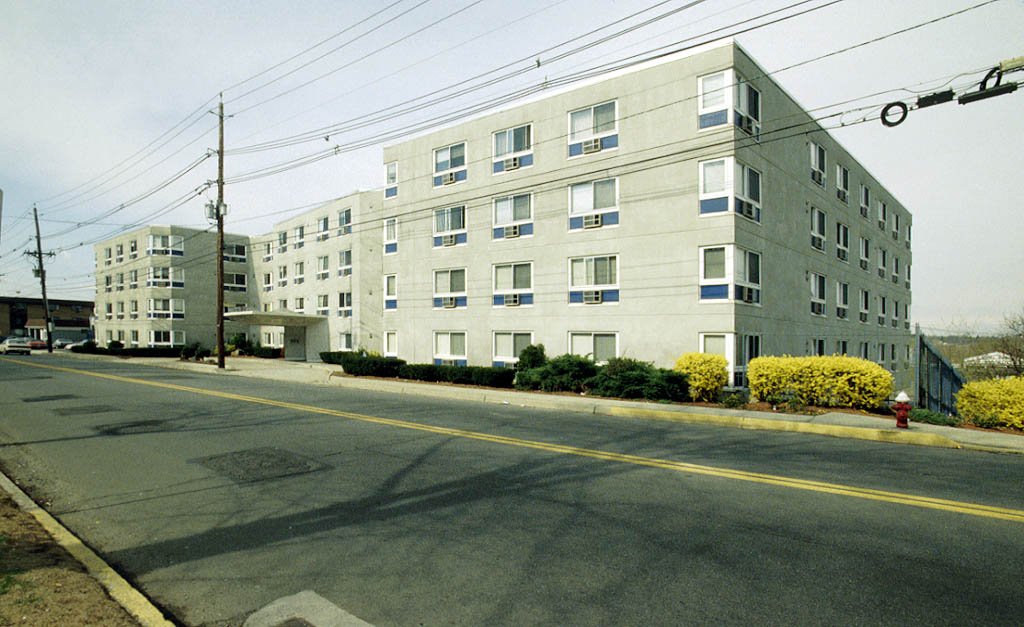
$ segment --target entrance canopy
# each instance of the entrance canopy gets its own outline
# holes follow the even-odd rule
[[[224,314],[225,319],[244,324],[259,326],[304,327],[312,326],[327,320],[326,316],[307,315],[284,310],[272,312],[264,312],[242,311],[228,312]]]
[[[285,360],[308,361],[318,361],[321,352],[330,350],[328,322],[328,316],[302,314],[285,310],[272,312],[234,311],[224,313],[225,319],[235,322],[252,326],[284,327],[284,356]]]

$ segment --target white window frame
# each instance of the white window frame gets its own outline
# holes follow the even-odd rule
[[[397,357],[398,353],[398,332],[395,330],[387,330],[384,335],[384,355],[387,357]]]
[[[809,142],[810,150],[810,161],[812,182],[817,183],[821,188],[826,188],[827,156],[827,149],[822,145],[815,142]],[[815,180],[815,174],[817,172],[820,182]]]
[[[294,276],[292,281],[294,285],[298,285],[304,283],[304,261],[299,261],[294,263]]]
[[[323,316],[327,316],[329,313],[329,294],[317,294],[317,300],[316,315]]]
[[[733,111],[733,124],[742,130],[746,131],[744,127],[740,125],[736,125],[736,116],[741,115],[752,120],[751,128],[753,137],[758,138],[760,133],[761,111],[761,104],[763,100],[761,92],[748,81],[734,71],[733,73],[735,81]],[[750,99],[750,94],[751,90],[757,94],[756,103],[756,111],[752,110]]]
[[[467,297],[468,293],[468,271],[466,267],[455,267],[451,268],[434,269],[433,273],[433,294],[434,298],[459,297]],[[462,272],[462,290],[452,290],[452,273],[458,273]],[[447,290],[438,291],[438,282],[441,276],[446,274]]]
[[[619,186],[617,177],[609,177],[611,178],[600,179],[571,184],[568,187],[569,203],[569,216],[581,216],[618,211],[619,199]],[[614,204],[610,206],[600,207],[595,207],[596,195],[596,189],[599,184],[608,183],[606,182],[611,181],[614,188]],[[575,202],[576,194],[576,190],[584,190],[589,187],[589,209],[583,203],[579,208]]]
[[[850,287],[848,282],[840,281],[836,281],[836,298],[837,318],[844,319],[849,319],[849,293]]]
[[[597,336],[607,337],[610,336],[614,339],[615,346],[613,359],[620,355],[619,331],[569,331],[568,336],[568,352],[572,354],[576,354],[583,357],[589,357],[598,365],[606,364],[609,360],[598,360],[596,355],[595,342]],[[590,350],[586,353],[573,353],[573,343],[574,337],[583,338],[589,336]]]
[[[809,272],[811,296],[810,300],[812,304],[812,311],[811,315],[822,317],[826,316],[827,298],[826,293],[827,279],[825,275],[814,272]],[[822,313],[818,314],[813,312],[813,304],[820,304],[820,309]]]
[[[345,250],[339,251],[338,260],[338,272],[339,276],[346,276],[351,274],[352,268],[352,252],[350,248]]]
[[[820,252],[825,252],[827,241],[827,216],[824,210],[811,206],[810,210],[811,220],[811,237],[810,239],[812,248]]]
[[[318,219],[318,228],[317,241],[322,241],[328,239],[330,235],[329,216],[323,216]]]
[[[868,318],[870,314],[871,304],[871,294],[869,290],[860,287],[859,292],[859,304],[860,322],[866,324],[868,323]]]
[[[574,144],[593,139],[598,139],[618,133],[618,110],[617,101],[615,99],[576,109],[568,113],[568,144]],[[599,130],[595,129],[595,111],[599,108],[610,104],[612,105],[613,115],[614,121],[611,129]],[[573,116],[577,114],[588,113],[589,123],[587,130],[583,131],[574,132],[573,127]]]
[[[320,255],[317,260],[317,265],[316,280],[326,280],[330,274],[330,255]]]
[[[755,218],[747,218],[760,223],[758,216],[761,209],[761,200],[763,197],[763,176],[761,172],[754,168],[735,160],[736,176],[734,180],[733,193],[739,199],[751,204],[758,210],[755,214]],[[751,172],[757,175],[757,198],[755,199],[749,188],[750,174]],[[731,212],[734,207],[730,207]],[[738,214],[742,217],[748,217]]]
[[[619,281],[618,254],[608,254],[604,255],[595,255],[569,258],[568,271],[570,290],[574,291],[596,289],[618,289]],[[596,263],[602,259],[608,260],[614,276],[614,281],[607,283],[596,283],[597,277]],[[573,263],[583,261],[584,267],[584,277],[585,283],[575,284],[573,273]]]
[[[383,292],[385,304],[383,311],[386,313],[390,311],[396,311],[396,309],[388,309],[386,306],[386,300],[397,300],[397,274],[387,274],[383,276]]]
[[[338,292],[338,300],[337,313],[338,317],[352,317],[353,306],[352,293],[350,290],[345,292]]]
[[[279,254],[287,252],[288,248],[288,235],[287,231],[279,231],[278,234],[278,247],[277,251]]]
[[[389,244],[397,244],[398,240],[397,225],[397,218],[392,217],[385,219],[384,224],[383,242],[385,247]],[[393,252],[385,252],[384,254],[390,255],[393,254],[397,254],[397,251]]]
[[[468,353],[468,333],[464,330],[441,330],[433,332],[433,359],[450,360],[466,360]],[[452,337],[462,335],[463,349],[463,353],[458,353],[452,351]],[[447,352],[440,351],[442,343],[447,344]],[[447,341],[443,343],[442,338],[447,335]]]
[[[148,317],[156,319],[168,319],[172,318],[174,314],[185,314],[185,304],[184,299],[176,298],[149,298]],[[166,302],[166,308],[163,307]]]
[[[533,291],[533,261],[527,261],[525,262],[512,262],[496,264],[492,265],[492,295],[503,295],[525,293],[529,293]],[[516,267],[525,265],[529,268],[530,278],[530,284],[526,287],[515,287],[515,273]],[[500,288],[498,284],[498,276],[499,268],[509,268],[512,278],[512,286],[508,288]]]
[[[283,287],[287,286],[288,282],[288,273],[287,264],[282,265],[278,266],[278,274],[277,287]]]
[[[836,182],[837,198],[845,204],[849,204],[849,169],[838,163],[836,163]]]
[[[529,154],[533,152],[533,134],[532,123],[526,123],[500,130],[492,134],[492,148],[493,160],[497,161],[513,157]],[[527,140],[527,146],[519,150],[514,150],[514,137],[515,131],[526,128]],[[506,137],[506,141],[509,149],[504,152],[499,152],[498,145],[498,138],[503,135]]]
[[[844,263],[849,263],[849,226],[836,220],[836,240],[837,258]]]
[[[456,206],[434,209],[432,223],[433,235],[438,236],[463,233],[467,233],[467,214],[465,205],[456,205]],[[451,225],[453,212],[460,212],[462,217],[462,227],[451,229]],[[446,230],[438,230],[438,219],[442,214],[445,216],[444,221],[449,228]]]
[[[247,277],[246,273],[238,272],[225,272],[223,288],[227,291],[247,291]],[[238,282],[239,277],[241,277],[241,282]]]
[[[293,311],[296,313],[305,313],[305,298],[300,296],[294,298],[294,307]]]
[[[392,186],[397,185],[397,181],[398,161],[393,161],[385,164],[386,174],[386,180],[385,185],[389,187]]]
[[[351,224],[352,220],[351,212],[351,208],[346,208],[339,211],[338,216],[338,220],[339,224],[337,234],[339,236],[351,233],[352,228]]]
[[[697,102],[698,116],[724,110],[728,111],[731,107],[729,95],[731,86],[734,82],[732,68],[703,75],[697,77],[697,89],[698,95]],[[710,79],[721,75],[721,86],[705,91],[705,80]],[[718,96],[714,100],[714,104],[706,104],[708,96],[720,91],[720,103]],[[727,114],[725,124],[730,124],[731,116]],[[706,130],[719,127],[723,125],[716,125],[699,130]]]
[[[147,255],[170,255],[175,251],[183,253],[183,246],[184,240],[183,236],[170,234],[164,235],[152,234],[148,236],[148,242]]]
[[[294,227],[295,240],[293,244],[293,249],[298,249],[304,247],[304,225],[301,225]]]
[[[262,262],[270,262],[273,258],[273,242],[269,241],[264,242],[264,253],[262,257]]]
[[[493,226],[497,228],[519,224],[530,223],[533,219],[533,193],[524,193],[500,197],[493,199],[492,206],[492,212]],[[528,214],[526,218],[515,218],[515,208],[516,199],[526,198]],[[501,220],[500,215],[501,209],[498,207],[506,202],[509,207],[510,220]]]
[[[514,364],[519,361],[519,355],[504,355],[499,352],[499,336],[509,336],[508,340],[511,344],[512,352],[515,353],[515,345],[517,336],[521,338],[525,335],[528,339],[527,346],[533,344],[533,331],[496,330],[492,334],[492,362],[502,362],[507,365]]]
[[[466,169],[468,161],[468,147],[466,141],[461,141],[437,148],[433,149],[433,173],[435,176]],[[462,163],[456,166],[451,166],[451,149],[461,146],[463,150]],[[448,167],[443,169],[438,167],[438,157],[440,153],[446,153],[445,159],[448,163]]]
[[[863,218],[870,219],[871,193],[870,187],[864,184],[860,185],[860,213]]]

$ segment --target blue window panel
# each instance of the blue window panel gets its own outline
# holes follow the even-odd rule
[[[171,253],[174,256],[183,256],[183,251],[179,250],[172,250]]]
[[[569,155],[570,157],[579,155],[583,154],[582,151],[582,142],[577,143],[569,145]]]
[[[177,314],[172,314],[172,316],[171,317],[175,319],[182,319],[184,318],[184,314],[179,313]]]
[[[385,310],[397,310],[397,299],[389,299],[385,301]]]
[[[505,362],[498,361],[494,361],[493,363],[492,361],[492,366],[495,367],[501,368],[505,367]]]
[[[493,295],[493,305],[498,306],[504,306],[504,298],[505,298],[503,294]]]
[[[615,135],[611,135],[601,138],[601,146],[602,150],[610,148],[618,147],[618,137],[616,133]]]
[[[393,186],[391,187],[386,187],[384,197],[387,198],[392,198],[398,195],[398,186]]]
[[[699,128],[703,129],[727,123],[728,111],[726,110],[723,110],[715,112],[699,115]]]
[[[497,161],[493,162],[493,173],[499,173],[504,171],[504,163],[502,159]]]
[[[521,293],[520,296],[520,303],[524,305],[532,305],[534,302],[534,295],[531,293]]]
[[[456,297],[456,306],[459,307],[466,307],[468,304],[467,299],[469,298],[465,296],[458,296],[460,297]]]
[[[433,307],[436,308],[440,308],[444,305],[443,304],[442,298],[437,297],[433,298]]]
[[[436,357],[433,361],[433,364],[436,365],[442,365],[442,360],[437,358]]]
[[[704,300],[711,299],[728,299],[729,295],[729,288],[728,284],[724,284],[720,285],[706,285],[700,286],[700,298]]]
[[[442,177],[440,176],[434,176],[433,179],[433,185],[434,187],[438,187],[442,185]]]
[[[582,229],[583,227],[583,217],[569,217],[569,230]]]
[[[440,236],[434,236],[433,239],[433,245],[434,247],[438,247],[442,246],[443,238]]]
[[[467,180],[467,170],[463,169],[455,173],[455,180],[458,181],[463,181]]]
[[[504,239],[504,227],[493,228],[493,239]]]
[[[569,303],[583,303],[583,291],[569,291]]]
[[[519,157],[520,167],[532,166],[534,161],[532,152],[529,154],[523,155]]]
[[[455,235],[456,244],[463,244],[467,243],[468,239],[468,233],[459,233]]]
[[[728,210],[728,197],[719,197],[721,198],[704,199],[700,200],[700,214],[715,213],[724,212]]]
[[[615,225],[619,225],[619,212],[616,211],[603,214],[602,222],[604,226]]]
[[[177,288],[182,288],[184,287],[184,283],[182,282],[172,282],[170,287]]]
[[[385,244],[385,254],[397,253],[398,247],[397,241],[392,243]]]
[[[533,223],[526,223],[520,225],[520,236],[528,235],[532,235],[534,231],[533,228]]]
[[[619,302],[619,290],[602,290],[602,302]]]

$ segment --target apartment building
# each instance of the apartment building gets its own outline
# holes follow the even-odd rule
[[[670,366],[682,353],[700,351],[725,355],[733,384],[743,386],[747,362],[756,356],[849,354],[876,361],[895,373],[897,389],[913,387],[913,343],[910,331],[911,213],[733,41],[726,40],[622,70],[383,148],[386,184],[382,190],[356,193],[277,224],[273,233],[249,239],[249,253],[235,272],[248,275],[248,314],[228,314],[268,345],[306,344],[290,354],[315,359],[318,350],[370,349],[415,362],[510,366],[527,343],[544,344],[549,355],[572,352],[603,361],[618,355]],[[202,328],[212,333],[200,303],[216,294],[189,296],[192,286],[176,288],[173,267],[189,260],[173,247],[188,235],[174,227],[151,227],[121,238],[148,246],[142,269],[172,267],[155,299],[160,326],[144,329],[161,341],[206,340],[199,328],[185,328],[194,315],[204,315]],[[97,329],[120,331],[118,262],[110,262],[110,241],[98,245]],[[214,276],[212,263],[187,270]],[[189,305],[170,303],[178,292]]]
[[[96,267],[95,331],[97,343],[104,345],[116,340],[127,346],[178,346],[198,342],[209,347],[216,346],[217,277],[217,234],[213,232],[177,226],[146,226],[95,245]],[[249,237],[226,233],[224,256],[224,301],[226,310],[251,310],[255,301],[251,292],[252,268],[248,252]],[[226,336],[248,331],[247,325],[229,322],[225,328]]]

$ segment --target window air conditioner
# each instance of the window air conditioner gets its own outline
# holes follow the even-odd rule
[[[848,257],[848,253],[847,249],[837,248],[837,258],[843,261],[847,261]]]
[[[877,223],[879,229],[884,231],[885,229],[885,221],[880,219]]]
[[[824,241],[822,237],[815,235],[811,235],[811,243],[812,247],[818,250],[823,250],[824,246]]]
[[[905,287],[906,289],[910,289],[911,285],[910,281],[905,281]]]
[[[454,246],[456,243],[456,237],[453,233],[448,235],[444,235],[442,239],[442,245],[446,247]]]
[[[454,366],[456,362],[452,359],[443,359],[439,361],[441,361],[441,365],[448,366]]]
[[[756,293],[755,288],[744,286],[737,286],[738,298],[745,303],[751,303],[751,304],[755,302],[755,295]]]
[[[824,304],[820,302],[811,302],[811,313],[815,315],[824,315]]]
[[[860,322],[865,323],[869,322],[868,321],[868,313],[866,312],[860,312],[859,317]]]
[[[504,306],[518,306],[521,304],[520,295],[518,294],[506,294],[504,297]]]
[[[603,218],[602,214],[591,214],[583,217],[583,228],[600,228],[603,224]]]
[[[867,259],[860,259],[859,264],[861,269],[864,270],[868,270],[868,268],[869,264]]]
[[[599,290],[594,290],[590,291],[583,291],[583,300],[584,304],[598,304],[602,303],[602,292]]]
[[[737,199],[737,208],[739,213],[747,218],[754,219],[755,215],[754,208],[753,204],[745,200]]]
[[[811,171],[811,180],[815,183],[821,186],[824,186],[823,179],[823,172],[819,170],[813,169]]]
[[[742,130],[748,134],[755,136],[759,135],[759,126],[754,121],[752,117],[736,112],[737,120],[737,126]]]
[[[601,139],[591,139],[585,140],[582,144],[582,153],[587,154],[598,152],[601,150]]]
[[[520,235],[520,229],[519,225],[513,225],[504,227],[504,233],[503,231],[504,238],[508,239],[513,238],[518,238]]]
[[[442,175],[442,184],[447,185],[452,184],[456,182],[456,172],[449,172]]]
[[[878,315],[877,319],[879,326],[885,326],[885,317],[882,315]]]
[[[860,213],[863,218],[867,219],[869,216],[869,211],[867,207],[865,206],[861,206],[860,209]]]
[[[520,167],[520,161],[518,157],[511,157],[503,160],[503,171],[509,171],[517,169]]]
[[[899,282],[899,276],[897,275],[892,275],[891,279],[894,284],[898,284]]]
[[[878,271],[878,276],[883,279],[884,279],[886,274],[885,269],[886,268],[878,268],[877,273]]]
[[[842,319],[846,319],[848,314],[848,309],[845,307],[837,307],[837,318]]]
[[[442,306],[445,308],[455,308],[457,302],[455,297],[442,297]]]
[[[848,202],[848,194],[847,190],[841,189],[837,189],[837,197],[840,201],[845,203]]]

